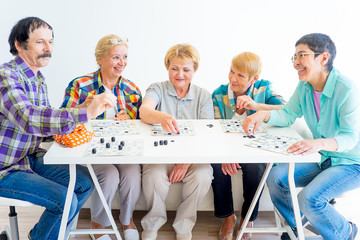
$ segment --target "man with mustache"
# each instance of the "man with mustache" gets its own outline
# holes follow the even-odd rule
[[[74,109],[59,109],[51,108],[47,93],[47,88],[44,77],[39,69],[48,65],[53,49],[53,36],[52,27],[44,21],[36,17],[29,17],[21,20],[12,28],[9,38],[10,52],[14,55],[15,59],[0,66],[0,196],[8,198],[23,200],[45,207],[45,210],[38,222],[29,233],[29,239],[57,239],[69,181],[68,165],[44,165],[43,160],[44,150],[38,147],[44,138],[56,134],[67,134],[72,132],[75,127],[99,115],[107,109],[115,106],[117,100],[113,94],[103,94],[94,96],[93,101],[86,107]],[[94,189],[90,176],[86,168],[78,165],[74,195],[71,204],[68,227]]]

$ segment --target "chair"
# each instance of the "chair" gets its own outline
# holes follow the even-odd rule
[[[8,205],[10,208],[9,218],[9,222],[10,228],[7,226],[5,226],[5,231],[3,231],[0,235],[0,240],[19,240],[19,232],[18,227],[17,214],[14,207],[18,206],[22,207],[33,206],[33,204],[32,203],[20,200],[12,199],[10,198],[0,197],[0,205]]]

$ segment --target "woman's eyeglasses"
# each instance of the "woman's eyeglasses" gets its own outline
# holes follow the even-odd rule
[[[322,54],[320,53],[316,53],[312,52],[312,53],[301,52],[297,54],[295,54],[291,57],[291,61],[294,63],[297,60],[301,61],[302,60],[306,57],[305,56],[313,54],[316,55]]]

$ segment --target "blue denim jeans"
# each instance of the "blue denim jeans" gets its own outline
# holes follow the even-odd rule
[[[224,218],[229,216],[234,213],[233,203],[232,188],[231,177],[223,173],[221,168],[221,164],[211,164],[213,168],[213,179],[212,184],[214,195],[214,202],[215,216],[220,218]],[[247,213],[258,186],[260,182],[266,167],[266,164],[240,164],[242,172],[243,180],[243,192],[244,202],[242,206],[241,217],[244,219]],[[257,217],[258,214],[259,200],[258,200],[249,221],[254,221]]]
[[[19,171],[12,172],[0,180],[0,196],[28,201],[36,205],[46,207],[38,222],[33,228],[31,232],[31,239],[44,240],[57,239],[59,231],[69,180],[69,169],[68,165],[43,165],[43,157],[38,157],[30,156],[31,167],[36,174]],[[94,189],[93,183],[86,167],[77,166],[77,174],[74,194],[71,205],[68,224],[72,221]]]
[[[295,172],[294,177],[296,187],[304,187],[298,195],[299,206],[302,213],[308,219],[311,224],[321,235],[324,239],[338,239],[336,240],[348,239],[351,230],[349,222],[329,203],[330,200],[347,191],[360,187],[360,165],[356,164],[352,165],[340,165],[321,167],[316,163],[300,163],[295,165]],[[290,195],[288,180],[288,164],[281,164],[274,167],[271,171],[267,180],[267,183],[272,201],[276,207],[292,228],[296,225],[293,212],[293,208]]]

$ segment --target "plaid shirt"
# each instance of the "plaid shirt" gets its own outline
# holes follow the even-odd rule
[[[39,70],[36,76],[33,72],[21,58],[17,57],[15,59],[0,66],[0,170],[0,179],[12,172],[16,170],[20,170],[32,172],[28,156],[34,154],[38,156],[44,153],[38,148],[44,137],[51,136],[55,134],[64,134],[72,132],[76,125],[87,121],[86,109],[64,109],[60,110],[51,108],[48,97],[47,88],[44,77]]]
[[[236,98],[234,92],[230,88],[229,84],[222,85],[213,91],[212,97],[214,109],[215,119],[230,119],[234,116],[236,109]],[[279,95],[274,92],[271,87],[271,82],[266,80],[258,80],[252,85],[246,94],[247,95],[252,98],[255,102],[259,103],[275,105],[284,105],[285,103],[284,99]],[[248,116],[256,112],[252,110],[246,110]]]
[[[95,72],[89,74],[85,76],[78,77],[71,81],[65,91],[64,101],[61,106],[63,108],[73,108],[78,105],[84,102],[88,96],[97,95],[105,92],[106,91],[104,86],[101,82],[100,69]],[[118,97],[118,102],[116,108],[116,112],[119,112],[125,108],[126,108],[126,113],[133,119],[139,119],[138,111],[140,106],[142,102],[142,96],[140,91],[138,87],[131,81],[121,77],[119,82],[116,86],[112,91],[114,95]],[[104,113],[98,116],[97,119],[106,119],[106,111]]]

